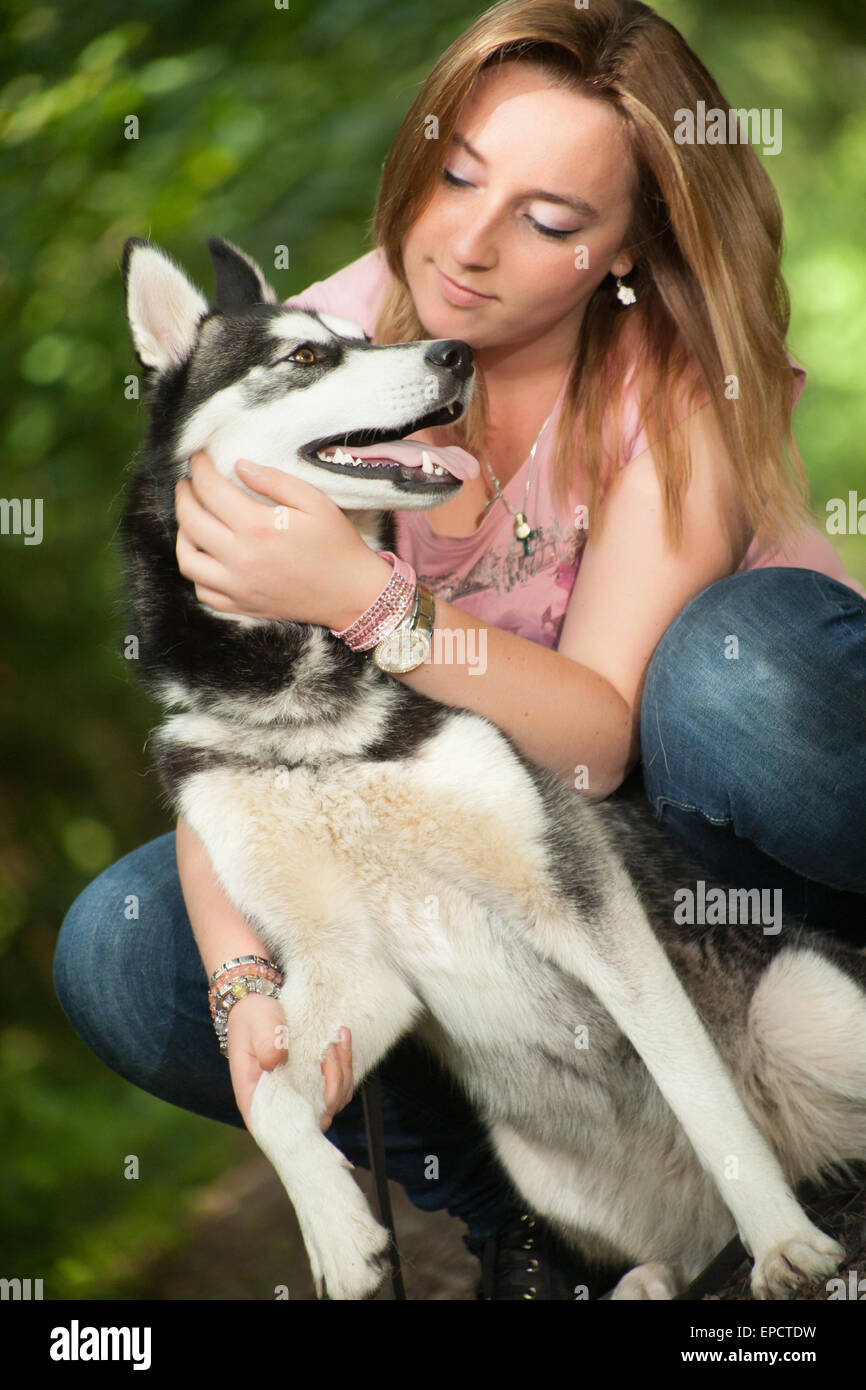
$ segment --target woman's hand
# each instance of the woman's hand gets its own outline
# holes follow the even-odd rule
[[[268,996],[252,993],[233,1004],[228,1017],[228,1060],[235,1097],[245,1123],[249,1129],[251,1103],[256,1084],[263,1072],[272,1070],[286,1060],[285,1050],[278,1045],[285,1028],[285,1017],[277,1000]],[[347,1028],[343,1030],[345,1043],[335,1043],[330,1046],[320,1067],[325,1079],[324,1100],[326,1112],[320,1122],[322,1131],[326,1133],[334,1116],[353,1098],[351,1031]]]
[[[239,459],[235,470],[245,485],[278,503],[276,507],[252,498],[219,473],[209,455],[199,450],[190,459],[190,476],[176,483],[175,500],[178,528],[176,551],[179,569],[194,584],[198,599],[217,611],[267,619],[285,619],[341,629],[353,622],[373,601],[391,575],[391,564],[369,548],[352,522],[328,496],[310,484],[275,468],[260,467]]]

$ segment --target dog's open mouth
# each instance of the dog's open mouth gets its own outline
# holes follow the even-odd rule
[[[479,471],[477,461],[466,451],[456,446],[434,446],[401,437],[436,425],[453,423],[462,413],[463,405],[456,402],[409,423],[400,431],[361,430],[314,440],[299,451],[310,461],[332,470],[358,476],[373,475],[426,489],[452,489],[455,484],[476,477]]]

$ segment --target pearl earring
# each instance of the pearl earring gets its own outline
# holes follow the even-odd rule
[[[617,289],[617,297],[620,302],[625,305],[630,305],[636,303],[636,295],[633,288],[623,284],[621,277],[617,277],[616,281]]]

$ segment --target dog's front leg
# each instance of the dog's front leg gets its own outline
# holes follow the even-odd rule
[[[352,1029],[353,1076],[356,1087],[401,1035],[409,1031],[422,1005],[403,982],[387,967],[377,968],[372,958],[348,972],[338,958],[316,960],[309,956],[290,963],[279,1001],[287,1023],[279,1044],[286,1049],[286,1061],[263,1073],[256,1086],[250,1112],[250,1131],[273,1165],[293,1205],[309,1257],[318,1297],[325,1291],[331,1299],[362,1299],[374,1293],[386,1272],[389,1234],[373,1217],[365,1197],[351,1175],[353,1165],[323,1133],[319,1123],[325,1111],[321,1061],[343,1023]]]
[[[381,1281],[389,1233],[375,1220],[345,1158],[319,1127],[324,1111],[323,1058],[342,1024],[351,1028],[353,1073],[356,1085],[412,1025],[423,1006],[394,970],[385,962],[351,864],[337,859],[304,797],[305,775],[285,788],[266,773],[218,767],[187,777],[181,810],[203,842],[226,893],[239,913],[254,925],[285,973],[279,1002],[285,1022],[277,1045],[286,1052],[286,1061],[260,1076],[250,1109],[250,1131],[275,1168],[296,1211],[320,1297],[324,1287],[331,1299],[361,1299],[372,1293]]]
[[[293,1205],[309,1259],[317,1296],[335,1299],[362,1299],[375,1293],[387,1269],[388,1232],[375,1220],[361,1191],[351,1175],[353,1165],[324,1135],[318,1122],[321,1109],[298,1084],[296,1070],[285,1063],[263,1073],[256,1086],[250,1112],[250,1128],[254,1138],[275,1169]]]
[[[541,949],[562,968],[588,984],[635,1047],[688,1136],[703,1166],[709,1171],[737,1224],[743,1242],[753,1258],[752,1290],[756,1298],[787,1298],[799,1285],[821,1275],[830,1275],[844,1257],[844,1249],[809,1222],[789,1187],[776,1156],[750,1118],[731,1077],[648,922],[634,887],[621,864],[611,861],[611,907],[602,922],[563,929],[563,924],[538,915],[531,928]]]

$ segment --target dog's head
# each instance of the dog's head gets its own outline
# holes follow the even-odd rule
[[[275,467],[313,484],[346,510],[427,509],[455,495],[463,480],[477,475],[478,463],[461,448],[436,449],[404,437],[435,425],[452,423],[464,412],[472,393],[472,349],[455,339],[380,346],[370,345],[359,325],[333,315],[281,306],[257,264],[226,240],[211,238],[208,244],[215,271],[216,292],[211,306],[175,261],[153,244],[133,237],[124,246],[123,267],[127,314],[134,348],[143,370],[154,435],[182,476],[193,451],[205,449],[222,475],[242,486],[233,469],[239,457]]]

